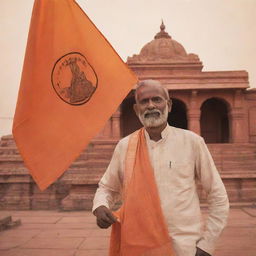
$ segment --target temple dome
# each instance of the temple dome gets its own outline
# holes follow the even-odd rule
[[[165,30],[165,26],[163,22],[160,27],[160,32],[157,33],[152,41],[148,43],[141,49],[140,54],[131,56],[133,57],[128,57],[127,62],[146,62],[150,61],[157,62],[161,61],[162,62],[170,62],[199,61],[198,55],[192,54],[187,54],[185,49],[181,44],[174,40],[172,38]]]

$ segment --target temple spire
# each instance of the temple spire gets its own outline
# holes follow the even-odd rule
[[[161,31],[164,31],[165,30],[165,26],[162,18],[162,22],[160,27]]]
[[[156,39],[163,38],[171,38],[171,37],[165,30],[165,26],[162,18],[162,22],[160,26],[160,32],[157,33],[154,38]]]

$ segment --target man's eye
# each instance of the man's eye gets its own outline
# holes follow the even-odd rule
[[[164,100],[163,99],[159,97],[156,97],[152,98],[152,101],[155,103],[160,103]]]
[[[146,99],[143,100],[142,101],[141,99],[140,104],[144,105],[148,103],[148,100]]]

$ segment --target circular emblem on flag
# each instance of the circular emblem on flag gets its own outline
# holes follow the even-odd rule
[[[87,60],[81,53],[76,52],[72,52],[63,56],[57,60],[53,68],[52,73],[52,84],[55,91],[60,98],[65,102],[72,105],[81,105],[89,101],[92,96],[97,88],[98,80],[97,75],[93,68]]]

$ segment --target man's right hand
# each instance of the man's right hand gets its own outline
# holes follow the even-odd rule
[[[105,229],[107,228],[117,221],[117,219],[112,213],[106,206],[100,206],[94,210],[93,214],[96,216],[97,220],[97,225],[101,228]]]

